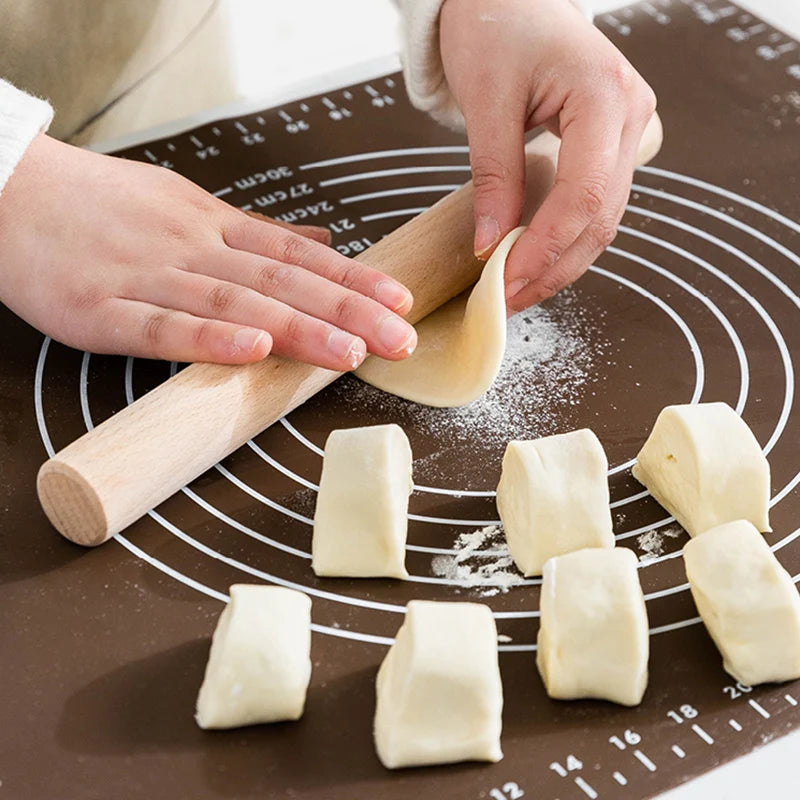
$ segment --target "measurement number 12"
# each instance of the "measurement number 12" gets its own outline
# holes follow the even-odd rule
[[[507,782],[500,788],[493,788],[489,793],[489,797],[493,800],[517,800],[525,796],[525,791],[521,789],[517,783],[513,782]]]

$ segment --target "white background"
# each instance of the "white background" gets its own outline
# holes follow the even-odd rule
[[[399,50],[398,15],[391,0],[242,0],[228,0],[232,15],[238,88],[244,97],[258,97],[270,94],[278,88]],[[738,0],[738,5],[752,10],[768,22],[800,39],[800,0]],[[593,7],[597,14],[625,5],[617,0],[594,0]]]
[[[397,14],[390,0],[256,0],[228,0],[231,10],[238,89],[244,97],[254,98],[282,93],[285,88],[397,51],[399,47]],[[749,756],[718,769],[674,791],[662,796],[662,800],[785,800],[800,798],[800,738],[799,734],[786,737]],[[800,0],[736,0],[737,4],[750,10],[773,25],[800,39]],[[620,2],[598,0],[593,5],[597,14],[620,7]]]

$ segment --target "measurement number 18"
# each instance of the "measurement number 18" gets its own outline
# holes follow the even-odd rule
[[[346,256],[350,256],[362,252],[372,245],[374,243],[368,238],[363,236],[363,238],[351,241],[344,244],[340,244],[336,246],[336,250],[340,253]]]

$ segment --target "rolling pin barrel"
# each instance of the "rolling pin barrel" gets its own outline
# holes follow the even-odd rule
[[[113,536],[337,378],[339,373],[270,355],[259,363],[243,366],[193,364],[77,440],[43,464],[38,474],[37,487],[40,503],[53,525],[67,538],[82,545],[98,545]],[[358,258],[407,285],[416,300],[408,319],[414,323],[470,286],[479,276],[483,264],[473,256],[472,186],[468,183],[366,250]],[[527,214],[537,207],[553,183],[559,141],[550,134],[542,134],[527,147]],[[655,115],[640,144],[639,163],[645,163],[660,149],[662,126]]]

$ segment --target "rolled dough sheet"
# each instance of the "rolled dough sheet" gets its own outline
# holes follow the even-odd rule
[[[393,362],[374,357],[367,359],[355,373],[359,378],[376,387],[409,400],[429,406],[452,407],[465,405],[477,399],[490,388],[501,366],[506,342],[506,310],[504,284],[505,263],[510,249],[525,229],[521,227],[510,232],[500,243],[486,264],[479,280],[469,293],[463,293],[429,315],[417,325],[418,343],[415,352],[403,361]]]

